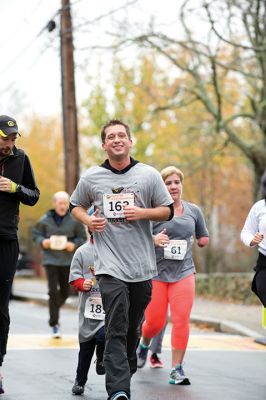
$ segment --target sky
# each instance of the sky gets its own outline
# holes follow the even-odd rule
[[[44,116],[53,116],[61,113],[61,84],[60,43],[59,30],[60,26],[59,11],[62,2],[58,0],[49,1],[45,0],[0,0],[0,11],[1,15],[0,38],[1,59],[0,72],[0,113],[19,117],[26,117],[36,114]],[[114,25],[120,24],[121,29],[128,24],[126,20],[141,27],[147,25],[152,15],[162,29],[176,29],[177,22],[178,6],[182,1],[174,0],[167,0],[167,9],[164,2],[157,0],[99,0],[92,5],[91,0],[72,0],[71,5],[75,52],[75,65],[76,97],[78,107],[89,95],[89,87],[86,80],[86,76],[97,79],[99,63],[99,56],[88,48],[97,45],[105,46],[111,43],[112,37],[109,33],[114,32]],[[105,51],[101,73],[108,74],[108,66],[111,60],[111,51]],[[52,18],[56,23],[56,29],[49,33],[45,26]],[[128,59],[132,61],[134,56],[131,51],[128,55]],[[126,8],[121,7],[128,4]]]

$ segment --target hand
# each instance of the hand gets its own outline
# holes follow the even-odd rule
[[[73,252],[75,250],[76,246],[73,242],[69,242],[69,240],[66,244],[66,248],[65,249],[69,252]]]
[[[250,243],[250,246],[258,245],[264,238],[264,234],[259,232],[257,232]]]
[[[99,209],[96,209],[91,217],[91,220],[89,224],[88,225],[88,229],[92,232],[101,232],[105,229],[106,223],[106,218],[104,217],[100,217],[99,214]]]
[[[197,245],[202,248],[208,245],[209,241],[209,237],[208,237],[202,236],[204,237],[199,237],[201,238],[197,239]]]
[[[168,235],[166,233],[166,229],[163,229],[163,230],[153,237],[155,245],[155,246],[162,247],[166,247],[170,242]]]
[[[85,279],[83,283],[83,289],[86,291],[92,290],[91,289],[93,285],[93,281],[89,279]]]
[[[144,219],[145,209],[135,206],[128,206],[128,205],[123,208],[124,215],[126,219],[126,220],[130,221],[141,220],[139,219]]]
[[[45,249],[49,249],[50,247],[50,239],[44,239],[42,242],[42,247]]]
[[[11,180],[8,178],[1,176],[0,177],[0,191],[7,192],[11,192]]]

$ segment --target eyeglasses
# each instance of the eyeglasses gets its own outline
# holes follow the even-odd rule
[[[120,132],[116,134],[111,134],[107,136],[106,135],[106,140],[111,141],[115,140],[117,138],[121,140],[123,140],[128,139],[128,138],[127,134],[123,132]]]

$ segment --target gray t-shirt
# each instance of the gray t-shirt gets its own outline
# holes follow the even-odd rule
[[[127,221],[119,215],[123,204],[126,204],[132,200],[137,207],[152,208],[164,205],[169,205],[173,202],[159,173],[154,168],[142,163],[137,163],[124,173],[117,174],[108,169],[101,166],[91,167],[81,178],[70,200],[72,205],[81,206],[87,209],[92,205],[98,208],[101,215],[109,215],[104,232],[94,233],[95,259],[95,274],[108,274],[124,281],[137,282],[150,279],[157,274],[155,254],[151,230],[151,224],[150,220]],[[118,200],[114,200],[113,196],[118,194]]]
[[[168,248],[168,253],[164,248],[156,247],[156,257],[158,272],[158,276],[152,279],[165,282],[175,282],[180,280],[195,272],[196,271],[192,256],[192,246],[194,241],[193,237],[199,238],[209,236],[208,232],[202,212],[198,206],[186,201],[182,201],[184,210],[182,215],[175,217],[170,221],[153,223],[153,234],[156,235],[164,229],[166,229],[166,233],[169,237],[170,240],[178,240],[178,242],[173,242]]]
[[[104,320],[98,319],[97,312],[101,313],[100,305],[95,303],[94,298],[97,298],[97,302],[99,303],[98,299],[101,297],[98,284],[96,281],[96,283],[89,292],[79,292],[79,342],[81,343],[93,339],[96,333],[104,324]],[[93,243],[87,242],[77,249],[73,257],[70,269],[69,282],[82,278],[88,279],[92,279],[94,276],[90,270],[90,267],[94,265],[94,254]],[[85,307],[87,312],[90,317],[85,317]],[[93,315],[92,311],[95,312]]]

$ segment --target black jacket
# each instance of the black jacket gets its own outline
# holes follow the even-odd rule
[[[16,193],[11,193],[0,191],[0,240],[12,240],[17,238],[17,233],[19,218],[19,208],[20,202],[26,205],[32,206],[36,204],[40,196],[40,192],[36,184],[33,171],[28,157],[23,150],[13,147],[13,154],[5,158],[0,161],[0,175],[10,179],[18,185]]]

